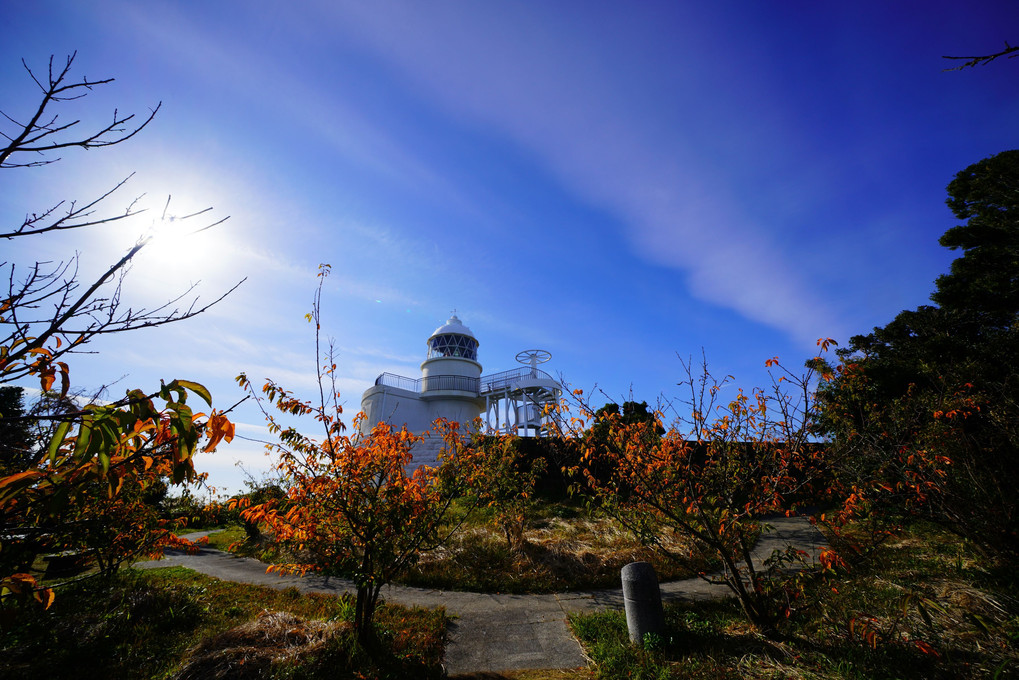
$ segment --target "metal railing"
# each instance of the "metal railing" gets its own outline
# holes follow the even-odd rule
[[[375,382],[375,386],[387,386],[414,392],[420,392],[421,379],[414,379],[390,373],[384,373],[379,375]]]
[[[390,373],[383,373],[375,380],[375,385],[387,386],[418,393],[443,390],[451,390],[484,394],[512,387],[520,380],[526,378],[555,381],[548,373],[535,368],[521,367],[477,378],[468,376],[446,375],[438,375],[415,379]]]
[[[449,390],[467,392],[478,394],[480,386],[480,379],[476,377],[451,375],[436,375],[418,379],[414,379],[390,373],[383,373],[375,380],[375,385],[387,386],[419,393],[434,391],[445,391]]]
[[[543,371],[535,368],[525,367],[513,369],[490,375],[481,377],[480,394],[492,392],[512,386],[521,379],[526,378],[531,378],[549,380],[554,380],[550,375]]]
[[[437,375],[422,378],[422,392],[445,390],[450,390],[468,392],[475,394],[479,394],[480,379],[476,377],[451,375]]]

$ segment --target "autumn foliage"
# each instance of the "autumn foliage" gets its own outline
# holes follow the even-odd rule
[[[984,405],[969,385],[934,392],[911,386],[898,398],[877,400],[869,393],[871,382],[866,367],[852,360],[835,367],[835,377],[821,388],[822,417],[820,425],[844,457],[837,479],[845,500],[840,511],[856,519],[858,529],[866,525],[874,535],[894,532],[897,526],[912,519],[930,519],[965,536],[987,521],[973,517],[973,504],[958,495],[959,475],[970,478],[965,469],[972,457],[966,453],[972,444],[967,433],[970,420],[979,418]],[[993,534],[973,542],[980,547],[993,541]],[[840,522],[832,527],[837,534]]]
[[[748,620],[766,632],[774,632],[785,619],[801,611],[816,610],[818,599],[835,590],[842,574],[898,530],[905,518],[927,515],[941,501],[960,427],[980,406],[964,391],[945,394],[937,409],[918,401],[889,404],[885,408],[916,409],[915,418],[898,417],[902,430],[853,429],[829,440],[823,437],[836,402],[829,397],[819,399],[834,381],[845,381],[859,374],[854,364],[831,366],[824,357],[833,340],[820,340],[820,355],[807,361],[800,375],[786,369],[776,358],[765,362],[772,375],[772,388],[747,391],[728,386],[729,378],[715,380],[704,362],[698,375],[685,362],[687,396],[672,403],[676,418],[666,430],[661,409],[654,418],[624,418],[617,409],[590,409],[577,393],[581,417],[573,419],[574,431],[584,444],[583,460],[571,470],[581,490],[646,543],[671,558],[664,539],[673,532],[693,539],[697,550],[722,562],[721,574],[709,578],[723,582],[737,597]],[[831,544],[813,555],[793,549],[755,556],[754,545],[769,528],[769,517],[809,514],[813,522],[824,527]],[[596,424],[584,435],[575,427],[591,420]],[[932,419],[938,427],[907,426]],[[869,439],[882,438],[881,447]]]
[[[301,561],[270,566],[268,570],[287,574],[310,571],[351,576],[357,587],[354,624],[362,641],[369,641],[373,633],[372,622],[382,588],[415,562],[420,551],[437,547],[450,533],[445,521],[454,499],[464,494],[474,453],[466,443],[459,423],[438,420],[431,435],[444,440],[440,466],[409,469],[412,458],[411,447],[424,438],[381,422],[366,434],[345,435],[339,407],[332,413],[300,401],[269,381],[260,390],[281,413],[312,416],[323,424],[327,434],[321,442],[278,425],[272,413],[265,414],[280,443],[270,445],[279,458],[278,467],[288,489],[285,498],[271,499],[241,511],[245,521],[262,525],[273,534],[276,545]],[[244,376],[239,377],[242,386],[256,394]]]
[[[79,412],[61,415],[48,441],[42,442],[36,460],[24,469],[0,478],[0,562],[4,577],[3,604],[7,605],[24,600],[22,596],[36,580],[27,572],[36,554],[72,551],[96,563],[100,574],[110,574],[126,562],[141,555],[158,555],[164,547],[190,545],[174,535],[180,525],[161,518],[157,508],[146,499],[147,490],[167,480],[176,483],[198,481],[192,457],[200,448],[209,451],[233,437],[233,425],[222,414],[194,412],[186,402],[189,392],[211,399],[202,385],[175,380],[153,395],[131,392],[123,401],[110,405],[86,405]],[[37,599],[48,605],[52,600],[52,590],[43,589]]]
[[[976,162],[955,175],[947,187],[947,205],[959,222],[940,237],[939,244],[957,253],[948,272],[936,278],[930,304],[903,311],[870,333],[851,337],[848,346],[838,352],[845,368],[820,393],[825,406],[822,424],[828,437],[853,447],[862,467],[887,477],[889,497],[919,485],[926,501],[922,506],[903,507],[911,514],[933,521],[977,546],[986,557],[1012,563],[1019,554],[1019,498],[1014,487],[1019,468],[1019,277],[1019,150],[1008,150]]]
[[[499,434],[476,438],[478,483],[472,491],[479,503],[491,508],[495,516],[495,522],[504,534],[508,548],[518,554],[522,554],[527,544],[525,532],[528,527],[528,518],[533,512],[534,506],[542,500],[539,496],[539,486],[550,464],[544,456],[522,456],[521,438],[514,435]]]
[[[301,574],[309,570],[352,577],[357,587],[354,623],[360,641],[369,643],[374,635],[373,620],[382,588],[416,561],[420,552],[440,545],[456,527],[446,523],[454,499],[465,496],[477,473],[477,454],[469,444],[463,425],[439,419],[428,436],[443,440],[439,467],[411,467],[412,447],[425,437],[380,422],[367,432],[361,432],[361,415],[353,420],[353,434],[347,435],[334,379],[336,366],[330,355],[319,371],[320,397],[317,404],[301,400],[271,380],[257,390],[243,373],[238,379],[239,384],[257,401],[276,440],[267,447],[278,459],[277,467],[287,491],[283,498],[271,498],[243,510],[244,521],[261,525],[274,535],[275,544],[296,558],[294,562],[269,566],[270,571]],[[283,422],[288,417],[311,418],[322,433],[318,440]],[[315,323],[318,339],[321,284],[330,269],[325,264],[320,270],[320,284],[309,320]]]
[[[667,554],[662,538],[668,531],[694,538],[697,549],[720,560],[724,567],[721,578],[739,600],[749,620],[767,630],[788,614],[795,598],[786,570],[790,562],[802,562],[807,556],[796,553],[777,555],[765,563],[753,559],[752,550],[760,533],[767,530],[767,516],[795,512],[797,499],[812,495],[825,473],[824,450],[811,440],[813,368],[800,377],[784,370],[777,360],[769,360],[769,367],[780,372],[770,391],[758,389],[748,393],[738,389],[728,402],[721,401],[728,379],[715,380],[705,366],[696,377],[690,364],[685,364],[688,413],[664,429],[660,411],[655,419],[624,419],[617,411],[601,409],[596,421],[601,437],[588,439],[583,461],[575,471],[584,489],[598,500],[600,505],[645,542]],[[590,469],[610,470],[610,474],[591,474]],[[593,411],[582,405],[587,417],[596,417]]]

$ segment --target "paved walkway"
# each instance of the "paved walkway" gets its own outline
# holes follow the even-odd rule
[[[539,595],[511,595],[459,592],[397,586],[389,586],[382,591],[385,600],[407,606],[444,607],[454,619],[446,655],[446,667],[449,675],[529,669],[557,669],[576,668],[588,665],[588,660],[565,620],[570,613],[623,608],[622,591],[618,589]],[[181,566],[221,579],[282,589],[293,586],[304,592],[339,594],[356,590],[350,580],[310,575],[302,577],[265,574],[266,565],[254,559],[239,557],[218,550],[203,548],[195,556],[169,550],[163,560],[136,564],[138,568]],[[768,521],[773,530],[765,533],[755,548],[753,556],[755,563],[763,562],[774,550],[794,546],[815,556],[824,544],[823,536],[804,518],[776,518]],[[696,601],[729,596],[731,592],[724,586],[694,578],[660,585],[666,601]],[[193,540],[210,532],[200,532],[185,536]]]

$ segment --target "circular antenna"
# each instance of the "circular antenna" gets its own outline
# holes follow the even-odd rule
[[[520,351],[515,358],[520,363],[534,367],[539,364],[547,362],[551,359],[551,353],[545,350],[535,349]]]

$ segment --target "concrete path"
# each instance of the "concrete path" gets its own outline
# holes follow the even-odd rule
[[[565,621],[570,613],[624,608],[620,589],[540,595],[512,595],[469,593],[397,586],[389,586],[382,591],[386,601],[408,606],[443,607],[453,616],[446,656],[446,668],[449,675],[529,669],[566,669],[587,666],[589,661]],[[240,557],[204,547],[195,556],[169,550],[163,560],[135,564],[137,568],[183,566],[220,579],[284,589],[293,586],[304,592],[339,594],[355,591],[353,583],[345,579],[309,575],[302,577],[265,574],[266,565],[254,559]],[[824,545],[824,537],[804,518],[775,518],[767,522],[773,529],[764,534],[754,550],[754,563],[764,562],[776,548],[782,550],[791,545],[815,557]],[[699,577],[660,585],[664,600],[694,601],[731,596],[725,585],[709,583]],[[185,536],[193,540],[210,532],[199,532]]]

